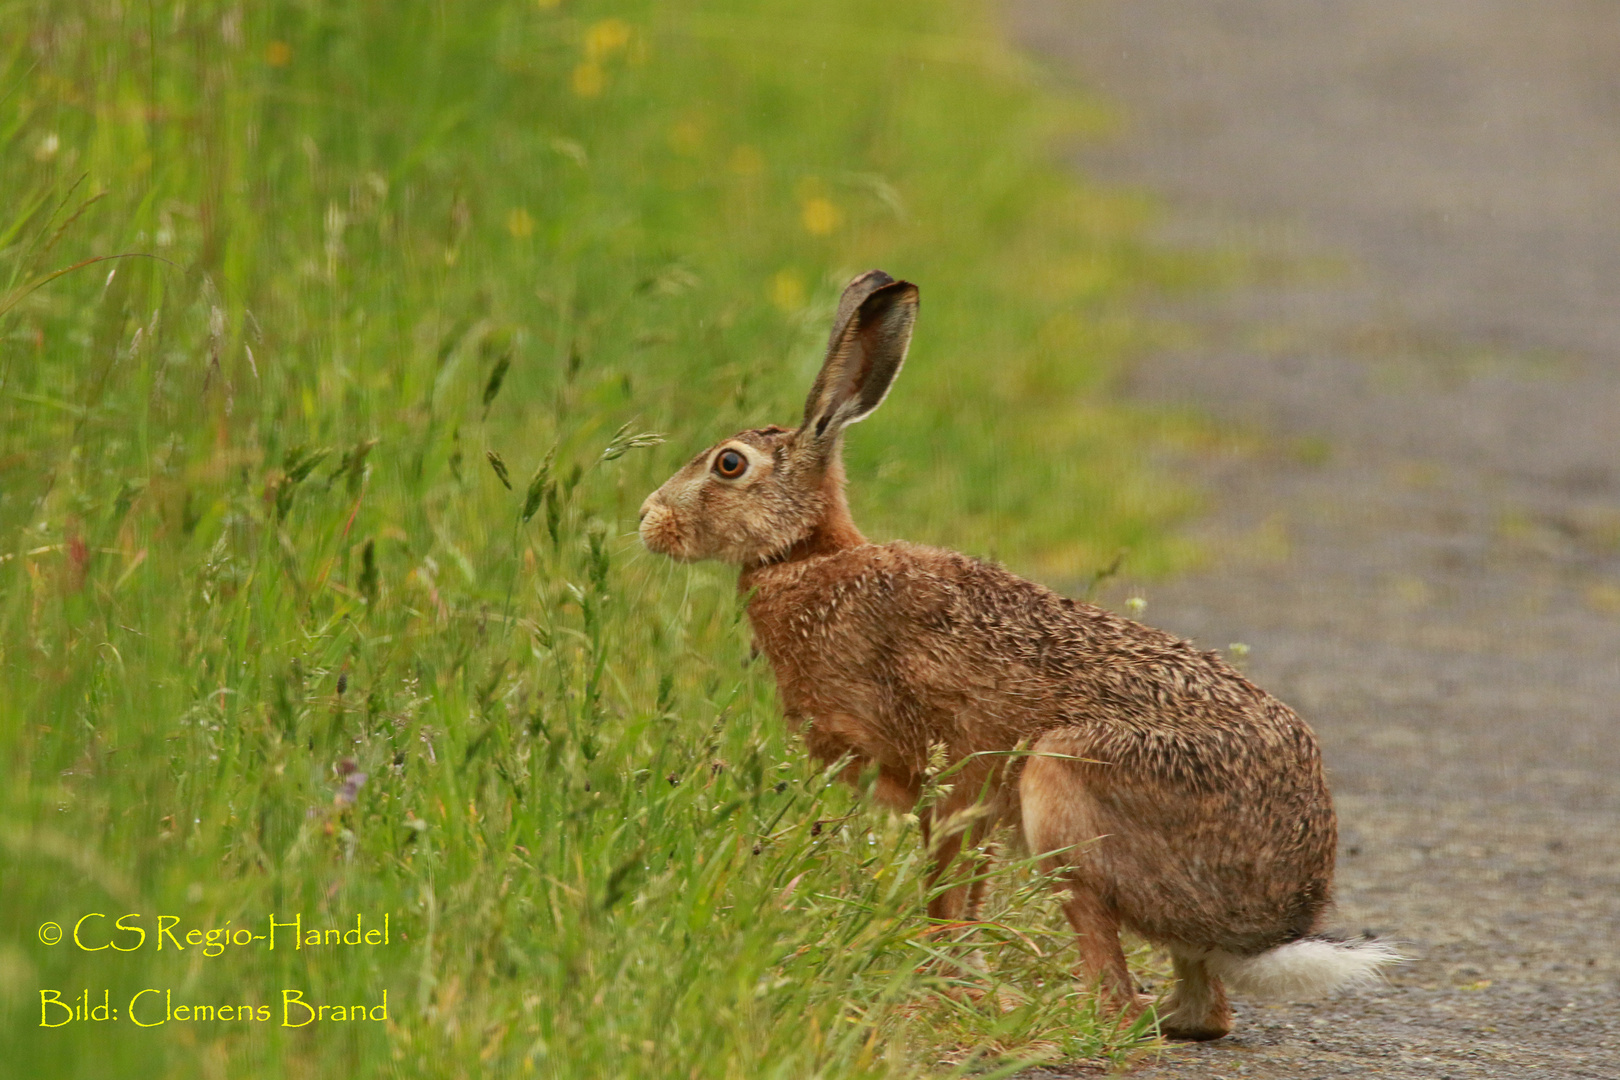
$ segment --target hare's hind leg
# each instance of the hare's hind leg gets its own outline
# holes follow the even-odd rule
[[[1069,897],[1063,908],[1078,938],[1082,977],[1097,987],[1114,1007],[1134,1015],[1141,1008],[1119,939],[1120,920],[1103,895],[1100,862],[1090,843],[1101,836],[1095,804],[1069,756],[1079,756],[1062,736],[1049,736],[1037,742],[1020,778],[1019,791],[1024,835],[1030,851],[1055,853],[1043,861],[1048,871],[1061,870],[1066,878]],[[1061,756],[1041,757],[1042,750]]]
[[[1168,1039],[1200,1041],[1222,1038],[1231,1031],[1232,1015],[1221,981],[1209,971],[1203,959],[1173,948],[1171,954],[1177,983],[1159,1019],[1160,1031]]]

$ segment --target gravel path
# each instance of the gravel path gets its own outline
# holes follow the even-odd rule
[[[1215,1045],[1172,1049],[1139,1071],[1146,1077],[1620,1077],[1620,426],[1620,6],[1609,0],[1088,0],[1010,0],[1006,17],[1017,39],[1120,104],[1126,123],[1118,139],[1082,153],[1088,174],[1157,191],[1170,206],[1167,242],[1259,251],[1276,270],[1264,283],[1168,309],[1195,328],[1195,344],[1145,360],[1127,389],[1144,400],[1190,403],[1261,436],[1254,448],[1175,463],[1207,485],[1212,512],[1194,528],[1213,556],[1200,573],[1144,589],[1147,620],[1212,646],[1248,643],[1247,670],[1312,721],[1323,740],[1341,820],[1339,923],[1400,938],[1416,958],[1384,989],[1306,1006],[1240,1006],[1237,1033]]]

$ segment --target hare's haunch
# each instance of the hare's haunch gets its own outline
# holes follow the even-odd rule
[[[1335,940],[1320,933],[1331,890],[1337,828],[1315,736],[1290,709],[1227,666],[1216,654],[954,552],[904,543],[868,544],[849,516],[840,457],[841,431],[881,405],[904,360],[919,302],[916,286],[872,270],[850,283],[837,310],[826,361],[812,388],[799,427],[744,430],[702,452],[650,496],[642,506],[641,537],[648,548],[683,561],[717,559],[737,564],[757,645],[773,664],[784,712],[819,759],[855,756],[850,778],[876,767],[880,800],[909,810],[919,799],[935,746],[957,769],[950,794],[932,807],[924,835],[988,793],[991,814],[957,816],[972,823],[964,834],[933,836],[938,874],[998,822],[1018,824],[1029,846],[1063,873],[1085,973],[1123,1010],[1140,1009],[1117,936],[1123,927],[1170,950],[1178,982],[1160,1017],[1165,1035],[1197,1039],[1221,1037],[1232,1022],[1222,983],[1240,992],[1294,998],[1373,979],[1397,955],[1380,942]],[[929,913],[943,919],[972,918],[977,890],[964,884],[939,895]]]

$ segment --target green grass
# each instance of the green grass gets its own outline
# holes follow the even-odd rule
[[[1166,533],[1187,497],[1142,464],[1172,422],[1108,402],[1109,379],[1150,333],[1124,312],[1131,294],[1199,274],[1143,244],[1144,205],[1085,185],[1051,162],[1055,142],[1099,127],[1101,110],[1042,88],[976,2],[711,3],[210,3],[0,0],[0,828],[0,989],[8,1076],[907,1076],[1037,1056],[1121,1054],[1141,1033],[1113,1030],[1069,981],[1066,935],[1033,875],[1010,871],[995,892],[985,995],[961,994],[930,953],[958,947],[929,932],[914,823],[865,806],[809,764],[778,718],[769,671],[751,663],[730,569],[679,568],[641,552],[633,531],[639,500],[692,452],[735,428],[797,419],[841,282],[873,265],[919,282],[924,303],[910,362],[883,412],[850,434],[855,515],[869,534],[954,545],[1070,586],[1127,549],[1133,573],[1164,573],[1185,556]],[[296,913],[322,928],[391,919],[388,946],[154,950],[160,913],[191,927],[253,927]],[[273,1020],[39,1025],[42,988],[126,1004],[147,987],[186,1003],[271,1005]],[[39,926],[140,912],[146,947],[125,954],[40,943]],[[280,1027],[283,989],[321,1003],[388,1002],[388,1019]]]

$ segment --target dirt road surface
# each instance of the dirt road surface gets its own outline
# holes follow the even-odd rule
[[[1297,1006],[1240,1005],[1235,1035],[1212,1045],[1175,1048],[1139,1067],[1141,1077],[1620,1077],[1620,5],[1608,0],[1202,0],[1009,0],[1005,18],[1015,38],[1061,73],[1112,98],[1125,120],[1117,139],[1084,149],[1077,164],[1090,175],[1156,192],[1168,204],[1165,243],[1260,252],[1277,269],[1262,283],[1157,308],[1193,327],[1192,344],[1144,360],[1125,389],[1143,400],[1191,404],[1260,437],[1261,450],[1170,462],[1208,490],[1210,513],[1193,527],[1212,558],[1186,579],[1144,587],[1145,619],[1213,647],[1247,643],[1246,671],[1310,719],[1322,739],[1341,819],[1338,924],[1403,940],[1415,958],[1385,988]]]

